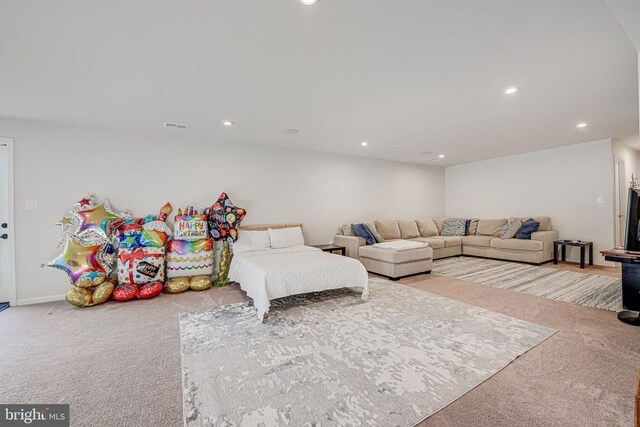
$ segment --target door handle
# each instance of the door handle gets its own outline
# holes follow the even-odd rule
[[[6,234],[2,234],[1,236],[0,234],[0,239],[8,240],[6,239],[8,239],[8,235]]]
[[[8,224],[6,223],[2,223],[0,226],[1,228],[6,229],[8,226]]]

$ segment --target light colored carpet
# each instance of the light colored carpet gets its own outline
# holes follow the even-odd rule
[[[414,425],[470,390],[555,332],[551,329],[421,291],[396,285],[384,280],[371,279],[369,301],[363,301],[358,294],[345,290],[290,297],[274,302],[268,318],[263,325],[257,320],[255,308],[245,304],[235,304],[181,315],[181,330],[185,425],[238,425],[274,425],[373,426]]]
[[[621,294],[621,279],[593,274],[575,272],[511,262],[478,258],[462,257],[453,257],[434,261],[432,273],[439,275],[504,289],[584,306],[598,308],[617,312],[622,309]]]
[[[39,402],[71,404],[72,426],[122,426],[183,427],[182,377],[180,363],[180,338],[178,317],[180,313],[246,301],[246,295],[235,286],[198,293],[193,292],[125,303],[110,303],[86,309],[77,309],[64,302],[58,302],[11,308],[0,313],[0,395],[5,403]],[[448,427],[471,426],[511,427],[517,425],[536,427],[632,426],[633,399],[640,356],[640,329],[619,322],[613,312],[574,305],[434,275],[421,275],[401,280],[405,284],[558,330],[556,334],[518,358],[498,373],[421,423],[420,427]]]

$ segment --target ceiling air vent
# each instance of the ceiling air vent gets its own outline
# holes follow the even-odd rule
[[[182,124],[170,122],[166,122],[165,125],[166,128],[177,129],[184,130],[188,129],[189,126],[186,124]]]

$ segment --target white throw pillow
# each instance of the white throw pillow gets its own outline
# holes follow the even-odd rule
[[[267,250],[271,248],[269,232],[267,230],[261,231],[249,231],[239,230],[237,241],[233,243],[233,249],[234,253]]]
[[[270,238],[272,248],[275,249],[285,248],[304,245],[304,239],[301,227],[291,227],[293,228],[271,229],[268,230]]]

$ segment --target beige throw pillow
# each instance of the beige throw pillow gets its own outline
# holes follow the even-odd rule
[[[507,222],[507,219],[479,219],[478,223],[476,235],[487,236],[499,236],[499,234]]]
[[[355,236],[351,228],[352,223],[344,223],[340,228],[341,230],[343,235],[348,236]]]
[[[434,218],[433,221],[436,226],[438,231],[438,235],[441,235],[443,226],[443,222],[448,218],[446,217],[437,217],[439,218]]]
[[[401,233],[397,221],[393,220],[386,221],[374,221],[375,227],[377,231],[381,236],[385,240],[401,239]]]
[[[522,225],[522,221],[518,218],[509,218],[507,223],[502,229],[500,233],[500,239],[509,239],[514,238],[517,232]]]
[[[400,229],[402,239],[411,239],[420,237],[420,233],[417,225],[414,220],[407,220],[403,221],[397,221]]]
[[[380,243],[384,242],[384,238],[378,233],[374,222],[365,223],[365,225],[374,237],[376,241],[376,243]]]
[[[423,220],[416,220],[417,225],[420,233],[420,237],[431,237],[438,236],[439,232],[433,219],[425,219]]]

